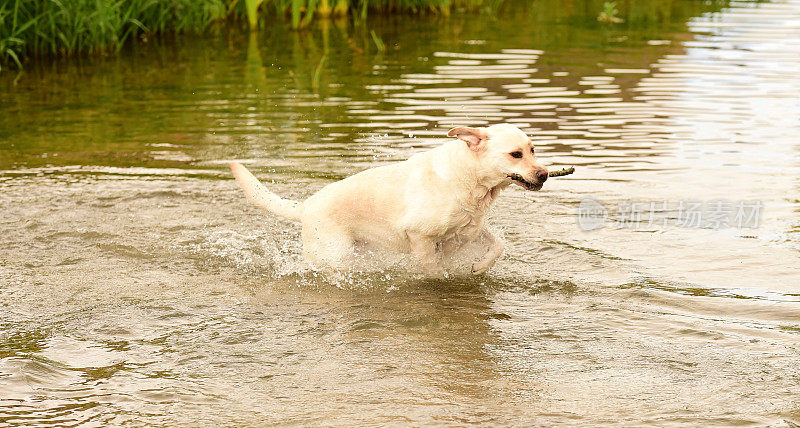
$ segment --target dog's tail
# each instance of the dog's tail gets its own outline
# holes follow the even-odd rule
[[[237,162],[231,162],[230,167],[237,182],[244,191],[247,198],[255,204],[273,213],[292,220],[299,221],[302,209],[301,204],[295,201],[282,198],[271,192],[254,176],[241,164]]]

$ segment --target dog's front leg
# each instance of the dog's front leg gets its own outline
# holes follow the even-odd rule
[[[425,236],[408,236],[411,240],[412,253],[420,264],[426,276],[438,278],[444,278],[444,272],[439,262],[436,251],[436,242]]]
[[[489,248],[482,258],[472,265],[472,274],[479,275],[484,273],[493,266],[496,260],[502,253],[504,248],[504,244],[502,240],[494,236],[489,230],[484,227],[481,231],[480,236],[481,237],[489,242]]]

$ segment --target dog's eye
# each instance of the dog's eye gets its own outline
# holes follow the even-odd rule
[[[514,151],[516,152],[511,152],[510,155],[514,158],[522,158],[523,155],[521,151]]]
[[[535,153],[535,151],[533,147],[531,147],[531,153]]]

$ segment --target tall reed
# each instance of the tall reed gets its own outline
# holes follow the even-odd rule
[[[245,0],[246,4],[246,10],[249,26],[252,31],[256,30],[258,25],[258,9],[261,4],[263,0]]]

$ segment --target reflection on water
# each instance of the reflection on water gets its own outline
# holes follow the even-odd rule
[[[596,20],[602,1],[543,2],[527,7],[508,5],[496,15],[374,19],[368,29],[332,20],[300,34],[275,27],[250,37],[235,33],[132,48],[122,57],[41,65],[20,76],[0,75],[0,314],[0,425],[213,424],[318,423],[727,425],[799,423],[800,291],[798,178],[800,5],[797,1],[712,3],[682,1],[636,2],[621,8],[625,23],[607,27]],[[537,152],[547,165],[577,165],[576,175],[552,180],[540,194],[506,191],[492,214],[492,224],[507,241],[507,252],[488,276],[424,282],[396,271],[333,277],[307,270],[301,261],[298,228],[246,204],[224,167],[229,159],[245,160],[279,193],[300,200],[330,181],[438,145],[449,126],[515,123],[537,140]],[[612,210],[627,201],[758,200],[764,208],[759,228],[605,227],[585,233],[576,224],[576,209],[588,196]],[[371,28],[387,43],[385,53],[373,48]]]

